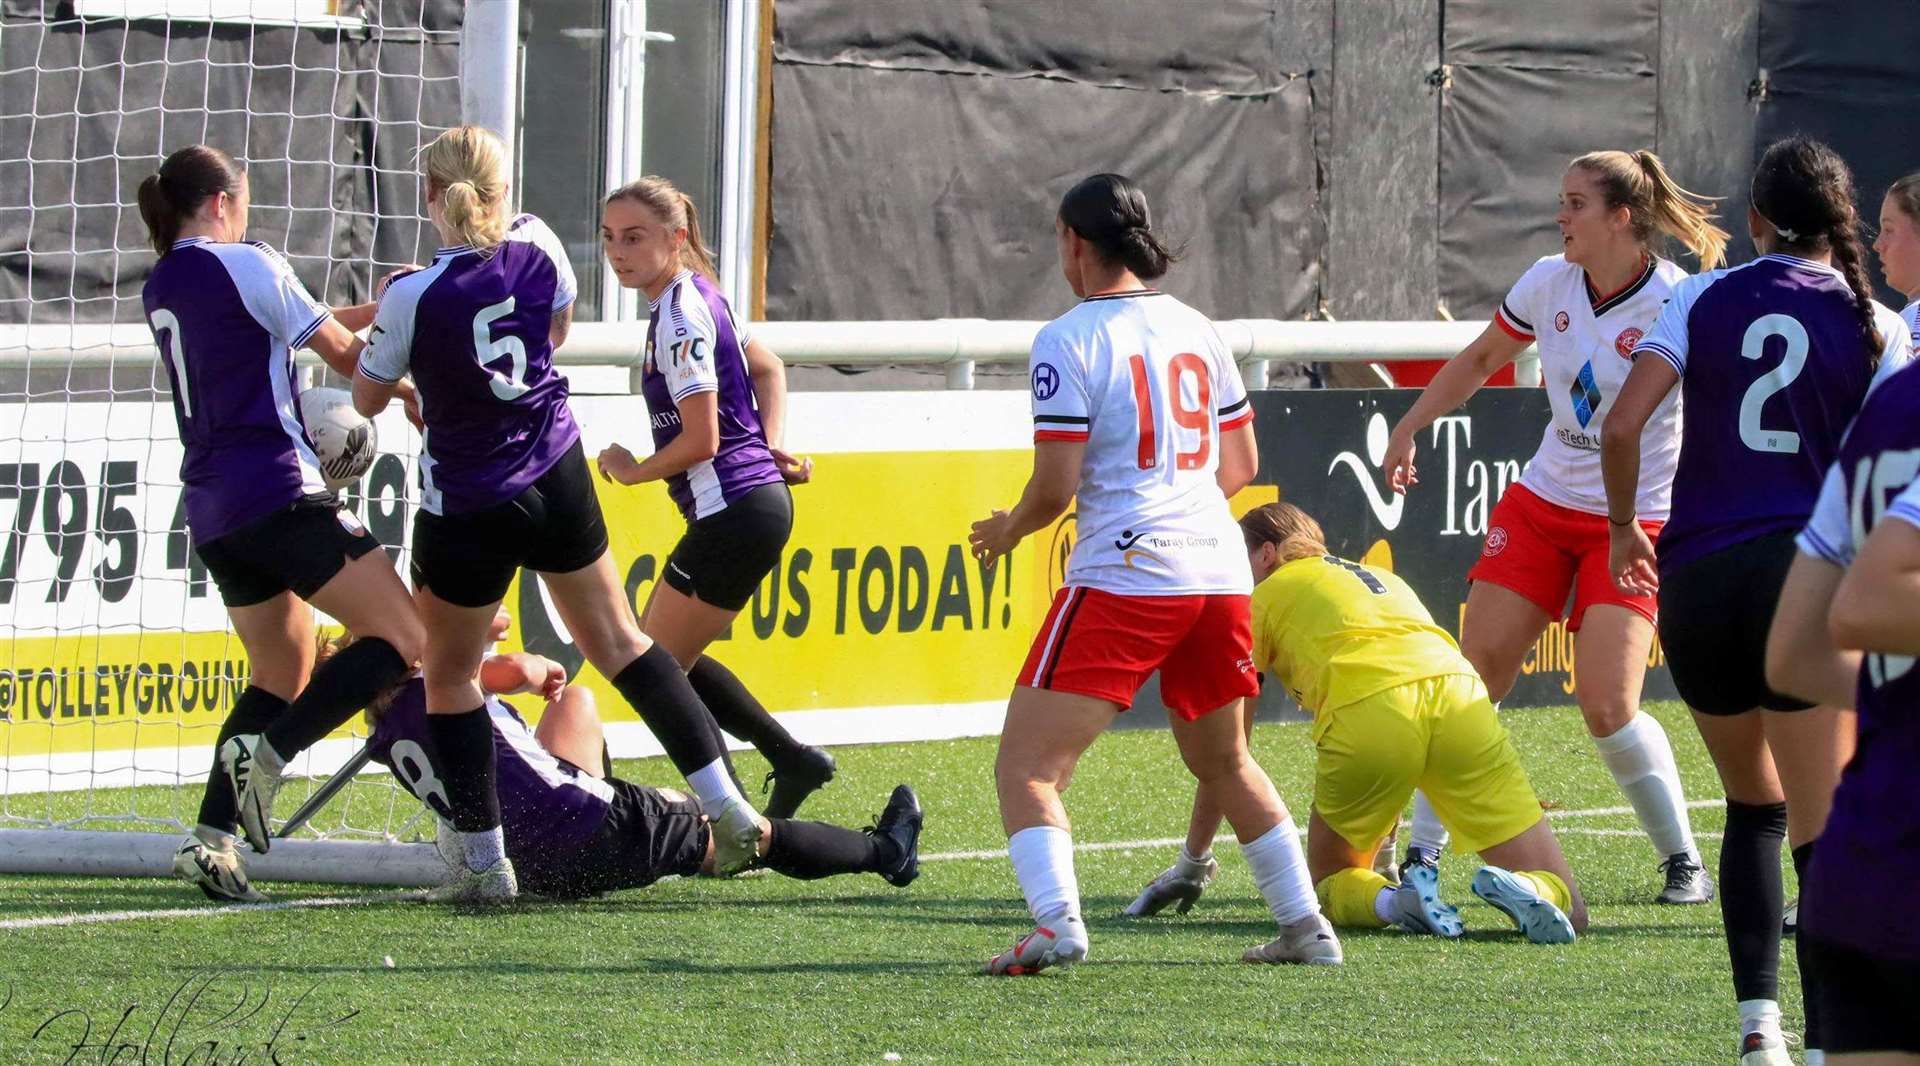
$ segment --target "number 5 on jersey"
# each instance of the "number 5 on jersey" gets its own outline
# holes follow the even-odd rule
[[[1197,447],[1191,451],[1178,451],[1174,457],[1176,470],[1201,469],[1211,456],[1213,425],[1211,408],[1212,384],[1206,362],[1194,353],[1181,353],[1169,360],[1166,369],[1165,395],[1169,404],[1169,414],[1175,426],[1196,431],[1199,435]],[[1148,366],[1144,355],[1130,356],[1130,368],[1139,426],[1138,465],[1140,469],[1151,469],[1158,462],[1157,437],[1158,420],[1155,412]],[[1189,373],[1192,378],[1197,406],[1189,407],[1183,386]]]

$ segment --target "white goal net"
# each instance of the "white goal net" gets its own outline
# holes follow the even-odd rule
[[[143,318],[139,292],[153,261],[134,192],[170,151],[195,142],[222,147],[246,165],[252,194],[249,236],[281,249],[314,295],[336,306],[365,301],[383,272],[432,254],[414,160],[419,148],[460,118],[461,5],[449,0],[0,0],[0,868],[161,873],[176,836],[194,822],[217,730],[247,681],[247,658],[189,541],[180,504],[178,444],[166,389]],[[290,865],[303,848],[274,849],[278,875],[395,880],[341,865],[338,845],[432,835],[417,803],[382,776],[368,776],[325,806],[300,834],[319,861]],[[392,552],[404,545],[417,439],[397,416],[381,422],[383,456],[347,500]],[[357,737],[342,732],[298,761],[276,808],[284,818],[360,746]]]

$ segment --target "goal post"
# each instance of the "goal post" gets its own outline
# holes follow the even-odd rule
[[[427,219],[415,158],[441,130],[468,120],[511,136],[517,121],[518,0],[77,0],[0,18],[0,222],[26,239],[0,252],[0,627],[0,872],[165,876],[182,835],[194,823],[218,728],[246,683],[249,665],[185,526],[178,474],[181,456],[164,375],[153,360],[139,292],[153,262],[134,192],[172,149],[203,142],[228,150],[247,169],[252,197],[248,235],[279,248],[316,298],[336,306],[366,301],[385,271],[429,257],[438,241]],[[300,831],[249,862],[257,878],[412,885],[428,883],[445,869],[429,844],[435,820],[389,777],[369,772],[348,783]],[[402,564],[419,440],[401,418],[381,421],[382,457],[345,499]],[[359,719],[291,765],[280,813],[293,812],[365,746]]]

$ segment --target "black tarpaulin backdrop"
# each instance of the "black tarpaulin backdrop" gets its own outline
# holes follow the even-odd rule
[[[366,18],[373,28],[346,30],[178,22],[77,19],[68,4],[7,0],[0,7],[0,218],[0,322],[139,321],[138,293],[153,259],[133,194],[169,150],[197,142],[213,143],[246,160],[253,191],[249,234],[281,248],[316,296],[339,304],[368,299],[379,267],[424,260],[438,240],[423,218],[413,157],[421,142],[421,128],[457,124],[459,0],[360,0],[343,7]]]
[[[1748,175],[1767,141],[1797,131],[1831,140],[1858,170],[1863,214],[1871,221],[1887,183],[1920,163],[1908,146],[1920,132],[1920,3],[1866,0],[1839,8],[1819,0],[1534,0],[1231,0],[1170,4],[1154,0],[903,0],[877,5],[835,0],[776,0],[768,318],[1052,317],[1071,299],[1055,272],[1049,225],[1059,194],[1085,173],[1117,168],[1139,179],[1192,252],[1165,286],[1218,317],[1458,318],[1486,317],[1527,263],[1560,247],[1553,220],[1560,175],[1571,157],[1595,148],[1655,148],[1683,186],[1723,198],[1734,262],[1751,257],[1744,221]]]

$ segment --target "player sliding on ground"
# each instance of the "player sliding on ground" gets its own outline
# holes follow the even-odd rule
[[[1240,522],[1257,586],[1252,599],[1254,661],[1315,715],[1316,782],[1306,859],[1322,905],[1337,926],[1384,927],[1457,938],[1463,930],[1456,908],[1440,901],[1435,865],[1406,863],[1397,887],[1370,866],[1416,786],[1424,790],[1454,840],[1487,862],[1471,882],[1474,893],[1507,915],[1530,941],[1565,944],[1587,927],[1586,908],[1566,860],[1477,673],[1403,580],[1388,571],[1332,557],[1318,522],[1292,504],[1269,504],[1249,512]],[[1177,901],[1183,914],[1219,871],[1210,849],[1221,815],[1204,785],[1196,792],[1192,822],[1180,861],[1149,885],[1126,913],[1148,916]]]
[[[1009,703],[995,770],[1010,856],[1036,928],[986,965],[990,974],[1021,974],[1085,959],[1088,951],[1066,814],[1060,798],[1079,758],[1157,669],[1182,759],[1221,804],[1281,934],[1243,954],[1247,962],[1339,964],[1341,943],[1319,910],[1293,821],[1264,771],[1248,757],[1239,721],[1240,702],[1259,690],[1251,663],[1248,602],[1252,582],[1226,497],[1248,484],[1258,467],[1251,410],[1232,355],[1203,315],[1143,283],[1164,274],[1172,258],[1151,229],[1145,195],[1123,176],[1102,173],[1076,184],[1062,200],[1054,228],[1063,272],[1080,304],[1041,330],[1034,343],[1030,368],[1036,439],[1033,474],[1016,507],[974,524],[970,539],[976,558],[989,563],[1059,517],[1076,495],[1078,537],[1063,586],[1037,636]]]
[[[531,653],[488,656],[479,669],[497,764],[497,784],[505,846],[523,890],[545,896],[576,897],[645,886],[663,877],[715,873],[714,837],[698,800],[673,790],[644,787],[613,776],[591,692],[568,684],[562,665]],[[903,888],[917,877],[922,810],[912,788],[899,785],[870,831],[860,832],[820,822],[760,819],[759,863],[790,878],[809,879],[865,871]],[[370,709],[372,758],[391,768],[398,780],[443,820],[451,816],[445,788],[431,758],[425,683],[417,675]],[[537,729],[531,729],[498,695],[537,693],[548,699]],[[464,868],[464,854],[443,831],[443,854],[456,878]],[[505,615],[495,622],[495,637],[504,634]]]

